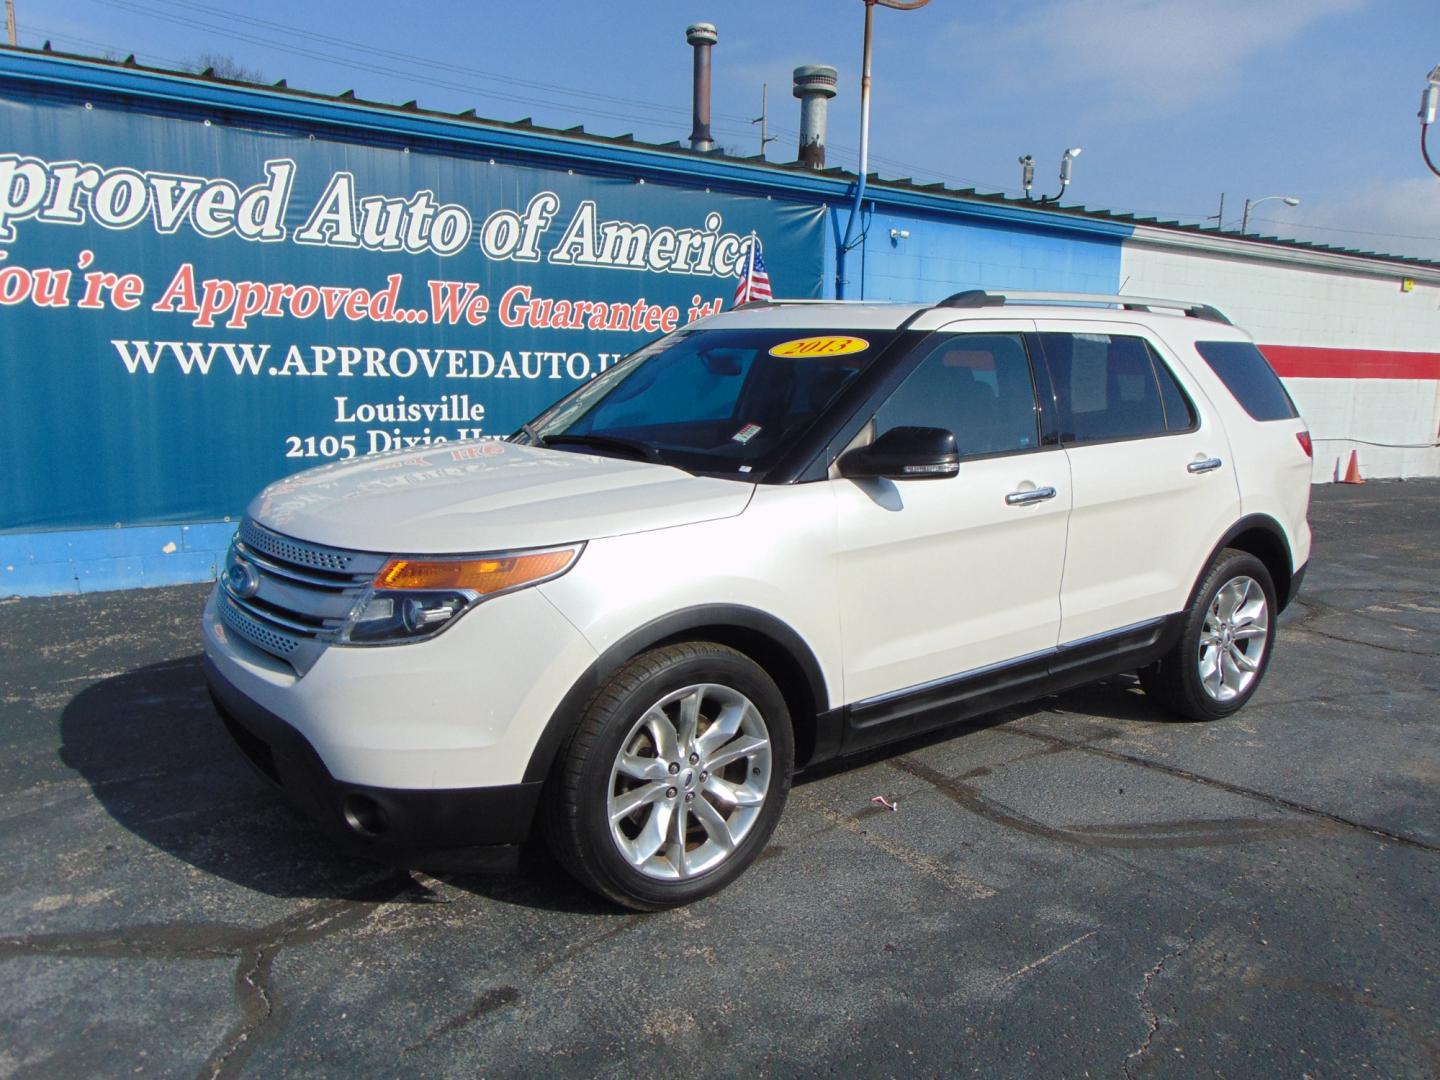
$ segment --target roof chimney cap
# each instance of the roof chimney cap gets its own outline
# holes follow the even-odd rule
[[[819,94],[832,99],[837,94],[838,74],[837,69],[829,65],[817,64],[797,66],[793,72],[793,96],[799,98],[809,94]]]
[[[718,33],[713,23],[693,23],[686,28],[686,35],[687,43],[691,45],[706,44],[714,45],[718,40]]]

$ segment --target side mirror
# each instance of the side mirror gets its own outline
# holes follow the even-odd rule
[[[953,433],[946,429],[926,427],[896,427],[887,431],[867,446],[858,447],[843,454],[837,464],[841,476],[854,479],[882,477],[897,480],[939,479],[953,477],[958,474],[958,454]]]

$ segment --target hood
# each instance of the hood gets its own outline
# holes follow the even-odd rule
[[[750,483],[695,476],[668,466],[489,441],[445,444],[327,465],[291,476],[268,486],[246,510],[254,520],[278,532],[327,546],[392,554],[437,554],[493,551],[546,546],[657,529],[738,515],[755,491]]]

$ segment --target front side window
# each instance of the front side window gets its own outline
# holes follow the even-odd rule
[[[1062,442],[1077,444],[1142,437],[1192,429],[1195,423],[1195,412],[1171,373],[1142,337],[1115,334],[1046,332],[1039,335],[1057,392]]]
[[[527,427],[527,436],[555,449],[617,454],[674,465],[692,471],[753,478],[775,463],[806,432],[828,406],[899,334],[895,331],[828,331],[821,329],[715,329],[678,332],[646,346],[552,407]]]
[[[958,451],[963,457],[1031,450],[1039,445],[1034,386],[1027,354],[1019,334],[950,334],[942,337],[876,413],[876,437],[895,427],[917,426],[949,429],[955,436]]]

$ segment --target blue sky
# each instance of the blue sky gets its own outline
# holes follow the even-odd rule
[[[1035,155],[1037,193],[1053,194],[1063,148],[1082,146],[1067,202],[1195,222],[1215,213],[1225,191],[1226,224],[1237,226],[1244,199],[1285,193],[1302,199],[1299,208],[1269,201],[1252,214],[1252,230],[1351,247],[1440,259],[1440,183],[1419,157],[1416,111],[1426,75],[1440,60],[1440,15],[1433,0],[1019,0],[1004,4],[934,0],[916,12],[877,9],[870,167],[884,174],[1017,193],[1022,152]],[[716,23],[714,127],[720,145],[748,154],[757,151],[761,85],[769,83],[773,161],[794,159],[799,105],[790,95],[791,70],[801,63],[830,63],[840,71],[840,93],[831,108],[830,162],[855,167],[863,6],[859,0],[688,0],[684,3],[517,2],[411,3],[253,0],[234,6],[215,0],[15,0],[22,45],[50,39],[66,51],[138,57],[165,66],[216,53],[295,87],[456,110],[472,106],[483,115],[667,141],[689,134],[690,55],[683,29],[692,20]],[[1440,157],[1440,132],[1434,133],[1431,156]]]

